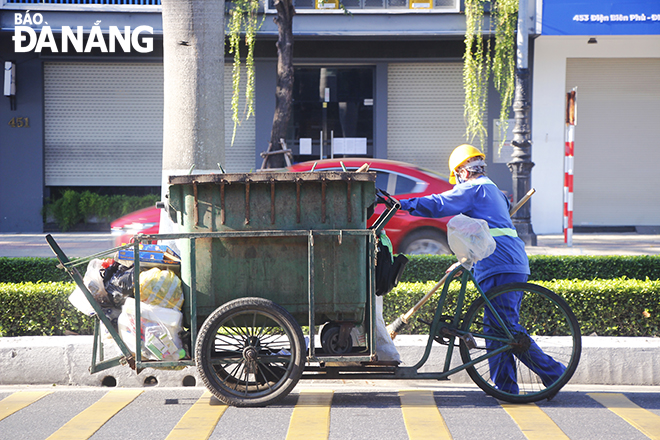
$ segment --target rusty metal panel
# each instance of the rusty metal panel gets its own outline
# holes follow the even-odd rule
[[[318,230],[323,231],[366,230],[367,208],[374,201],[375,173],[352,173],[322,172],[317,173],[264,173],[175,176],[170,178],[169,202],[171,216],[177,220],[180,232],[219,232],[242,231],[259,233],[257,237],[216,237],[195,239],[194,252],[182,260],[182,281],[188,286],[193,285],[191,277],[195,274],[194,284],[198,314],[202,319],[227,301],[240,297],[253,296],[271,299],[291,312],[301,325],[307,325],[309,309],[308,236],[280,236],[274,231]],[[315,323],[319,324],[328,320],[362,322],[367,301],[369,268],[368,236],[344,234],[313,236],[314,267]],[[182,248],[184,255],[191,251]]]

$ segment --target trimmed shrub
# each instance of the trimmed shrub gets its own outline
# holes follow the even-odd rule
[[[556,279],[605,279],[616,278],[624,276],[631,279],[645,280],[647,277],[652,280],[660,279],[660,256],[656,255],[652,256],[557,256],[531,255],[529,259],[531,275],[528,280],[549,281]],[[423,282],[441,279],[446,269],[457,260],[454,256],[440,255],[409,255],[410,260],[402,276],[401,281],[408,282]]]
[[[14,258],[0,257],[0,283],[43,282],[52,282],[72,281],[64,270],[57,268],[59,261],[55,258]]]
[[[564,298],[574,312],[581,325],[583,334],[588,335],[594,333],[601,336],[660,336],[660,280],[634,280],[623,277],[614,279],[574,280],[558,280],[536,283],[546,287]]]
[[[536,255],[530,257],[530,280],[545,281],[567,279],[609,279],[623,277],[631,279],[644,280],[648,279],[655,280],[660,279],[660,255],[648,256],[556,256]]]
[[[530,256],[530,281],[550,281],[556,279],[606,279],[623,277],[644,280],[648,277],[652,280],[660,279],[660,256]],[[16,283],[26,281],[70,281],[63,270],[55,268],[58,263],[55,258],[12,258],[0,257],[0,282],[11,282]],[[456,261],[455,256],[441,255],[408,255],[410,261],[406,267],[401,279],[402,282],[423,282],[440,280],[444,275],[444,271]]]
[[[574,311],[581,326],[583,335],[660,337],[660,280],[634,280],[621,277],[613,280],[561,280],[536,282],[563,297]],[[94,320],[78,312],[68,301],[68,297],[75,287],[73,283],[0,283],[0,307],[4,312],[0,317],[0,336],[48,335],[61,335],[69,331],[81,334],[92,334]],[[384,320],[388,324],[407,311],[434,286],[436,282],[416,283],[402,282],[384,298]],[[405,334],[428,334],[428,326],[416,320],[420,318],[428,322],[432,321],[441,290],[413,316],[412,322],[400,333]],[[452,316],[460,283],[455,281],[450,285],[444,313]],[[476,296],[476,289],[470,284],[467,290],[467,297],[464,312]]]
[[[537,281],[533,283],[552,290],[567,301],[580,323],[583,335],[595,334],[603,336],[637,336],[660,337],[660,280],[633,280],[623,277],[611,280],[596,279],[592,280],[567,280]],[[434,286],[436,282],[416,283],[407,283],[403,282],[396,287],[385,297],[383,315],[386,323],[390,323],[402,314],[406,312]],[[417,321],[417,317],[430,323],[433,318],[441,290],[442,289],[413,316],[413,322],[401,333],[406,334],[428,333],[429,327]],[[456,295],[460,284],[454,281],[450,287],[444,313],[453,315]],[[467,306],[476,297],[476,290],[471,283],[467,290]]]
[[[0,316],[0,336],[63,335],[68,331],[80,334],[92,334],[94,320],[81,313],[70,304],[68,297],[75,287],[74,283],[53,282],[45,283],[34,283],[29,282],[20,284],[8,283],[0,283],[0,306],[3,312]]]

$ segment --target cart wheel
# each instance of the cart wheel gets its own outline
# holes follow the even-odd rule
[[[214,396],[226,404],[236,406],[264,406],[275,402],[285,397],[296,385],[302,374],[304,366],[304,339],[301,328],[287,310],[272,301],[261,298],[241,298],[229,302],[217,309],[206,319],[199,333],[196,345],[196,362],[199,373],[204,383]]]
[[[461,331],[471,334],[469,340],[460,340],[460,354],[464,363],[475,362],[465,370],[476,384],[488,394],[498,399],[513,403],[524,403],[553,398],[572,376],[578,364],[581,352],[581,336],[579,323],[567,303],[553,292],[540,286],[528,283],[513,283],[495,287],[486,293],[489,301],[503,318],[505,327],[499,322],[482,297],[475,300],[466,313]],[[504,352],[484,360],[483,356],[509,346]],[[512,305],[518,303],[520,312],[516,319]]]
[[[341,327],[336,324],[326,324],[321,332],[321,344],[325,354],[342,355],[350,352],[353,346],[352,343],[352,339],[350,334],[343,346],[340,342],[339,336]]]

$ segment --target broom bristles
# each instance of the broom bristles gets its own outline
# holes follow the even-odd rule
[[[386,329],[388,332],[392,340],[397,336],[398,332],[402,330],[407,324],[402,317],[403,316],[399,316],[396,320],[387,326]]]

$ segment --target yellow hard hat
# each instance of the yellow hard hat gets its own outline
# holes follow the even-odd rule
[[[468,144],[462,144],[455,148],[449,157],[449,161],[450,175],[449,181],[452,185],[456,183],[456,179],[455,174],[458,168],[459,168],[468,160],[475,157],[480,157],[485,160],[485,155],[479,150],[473,146]]]

